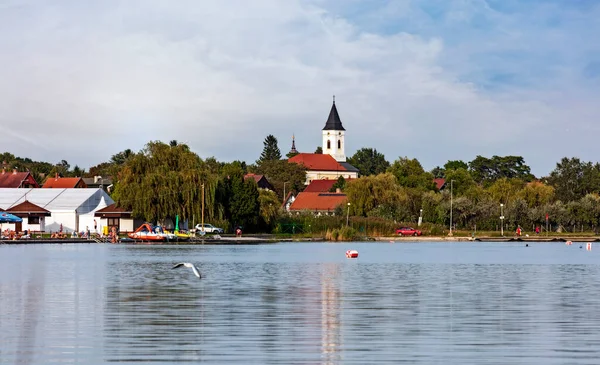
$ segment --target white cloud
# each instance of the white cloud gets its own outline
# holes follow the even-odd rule
[[[214,155],[221,160],[241,159],[252,163],[260,153],[265,135],[277,135],[283,153],[287,152],[294,133],[300,150],[312,152],[320,142],[320,133],[334,93],[347,134],[348,156],[360,147],[376,147],[391,160],[403,155],[419,158],[427,168],[458,158],[468,160],[480,155],[522,154],[537,174],[546,174],[561,156],[578,155],[591,160],[598,147],[581,148],[583,142],[592,142],[588,132],[599,113],[586,90],[579,90],[577,101],[565,99],[554,87],[566,85],[576,91],[580,81],[561,72],[561,79],[542,88],[510,87],[509,92],[492,92],[476,77],[485,67],[467,61],[480,50],[507,46],[503,37],[480,45],[481,38],[475,35],[473,43],[453,41],[443,33],[407,31],[381,32],[333,10],[335,3],[267,0],[249,3],[245,1],[113,1],[94,2],[51,2],[9,6],[0,13],[0,123],[11,131],[0,135],[0,145],[13,154],[54,162],[63,159],[87,167],[108,159],[113,154],[127,148],[138,149],[150,140],[181,140],[203,157]],[[422,11],[405,2],[393,10],[403,19],[414,13],[420,26],[429,24]],[[470,17],[469,6],[447,15],[450,22],[461,22]],[[515,18],[495,14],[500,27],[506,29]],[[368,22],[377,22],[382,16],[370,16]],[[569,132],[563,131],[565,123],[570,123]],[[535,66],[535,60],[520,64]]]

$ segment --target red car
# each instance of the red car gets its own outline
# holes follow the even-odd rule
[[[396,234],[400,235],[401,236],[419,236],[423,233],[420,231],[410,227],[402,227],[396,230]]]

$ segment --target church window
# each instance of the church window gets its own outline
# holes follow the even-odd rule
[[[338,149],[341,149],[341,140],[338,140]]]
[[[331,144],[330,140],[327,140],[327,149],[331,149]]]

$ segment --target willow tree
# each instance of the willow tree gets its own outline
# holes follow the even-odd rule
[[[406,192],[397,184],[396,179],[393,175],[389,173],[366,176],[351,180],[347,183],[345,191],[350,205],[350,211],[351,215],[364,216],[368,215],[389,218],[394,218],[398,215],[398,211],[403,203],[407,200]]]
[[[211,220],[214,214],[214,193],[216,185],[216,177],[210,174],[203,161],[184,144],[166,144],[158,141],[148,143],[142,151],[128,158],[119,173],[119,178],[115,187],[114,198],[118,205],[132,211],[133,215],[151,221],[173,218],[178,215],[183,219],[199,218],[202,213],[202,185],[204,185],[205,205],[205,217]]]

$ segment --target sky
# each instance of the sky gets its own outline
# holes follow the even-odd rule
[[[284,155],[289,151],[293,134],[300,152],[313,152],[322,142],[321,134],[334,96],[346,133],[346,156],[363,147],[378,149],[390,162],[400,157],[417,158],[427,171],[450,160],[472,161],[476,156],[521,155],[537,177],[549,174],[563,156],[596,162],[600,160],[600,100],[600,1],[590,0],[205,0],[106,0],[98,1],[62,0],[0,0],[0,150],[19,156],[55,163],[63,159],[87,169],[128,148],[138,152],[149,140],[182,141],[203,158],[213,156],[222,161],[242,160],[252,164],[260,155],[266,135],[274,134]]]

